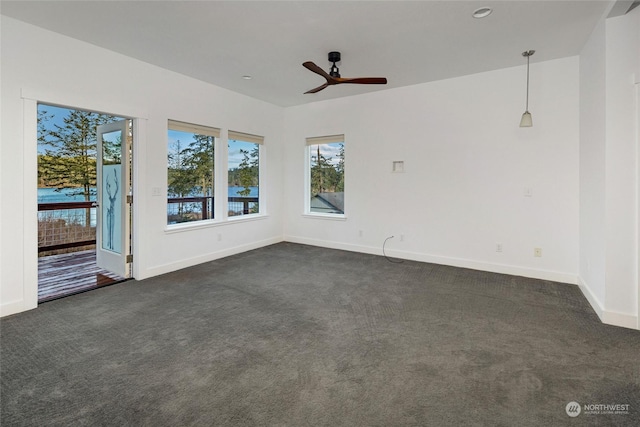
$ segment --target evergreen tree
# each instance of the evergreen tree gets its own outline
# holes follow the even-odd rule
[[[191,188],[187,175],[183,165],[182,144],[180,140],[177,140],[174,144],[168,155],[168,195],[171,197],[185,197],[189,195]],[[178,214],[181,218],[185,213],[185,203],[178,203]]]
[[[316,145],[316,154],[311,156],[311,192],[313,197],[320,193],[329,192],[335,192],[339,180],[338,173],[332,163],[333,159],[322,154],[320,149],[320,145]]]
[[[259,148],[257,144],[251,151],[240,149],[240,153],[243,154],[243,159],[238,168],[238,182],[243,188],[242,190],[238,190],[237,193],[242,197],[246,197],[250,195],[251,191],[251,187],[258,186],[259,162]]]
[[[213,197],[214,173],[214,147],[215,137],[206,135],[194,134],[191,142],[184,148],[178,139],[168,156],[169,167],[168,174],[168,189],[169,195],[176,197],[200,196],[205,197]],[[179,203],[177,213],[181,216],[191,212],[195,209],[195,205],[190,203]]]
[[[336,192],[344,192],[344,173],[345,169],[344,164],[345,155],[344,150],[344,143],[339,143],[338,163],[335,168],[338,176],[338,180],[336,188]]]
[[[96,159],[97,139],[96,132],[97,126],[115,121],[115,117],[107,115],[77,110],[70,110],[68,115],[63,120],[63,125],[55,124],[51,127],[48,122],[52,116],[47,114],[46,110],[40,110],[38,117],[38,143],[45,148],[44,155],[39,156],[39,179],[50,187],[54,187],[59,191],[65,188],[72,188],[77,189],[68,193],[69,196],[83,195],[86,202],[95,194],[96,180]]]
[[[194,134],[194,141],[190,143],[188,147],[184,149],[182,155],[184,159],[184,168],[188,172],[192,186],[191,195],[199,194],[205,197],[214,195],[212,193],[214,182],[214,143],[215,139],[213,136]]]

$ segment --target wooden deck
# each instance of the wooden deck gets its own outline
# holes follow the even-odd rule
[[[78,293],[119,282],[126,279],[99,268],[96,264],[96,253],[94,249],[67,254],[40,257],[38,264],[38,301],[43,302]]]

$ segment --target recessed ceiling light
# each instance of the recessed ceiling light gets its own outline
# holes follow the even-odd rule
[[[246,80],[251,80],[252,78],[252,76],[248,75],[243,75],[242,78]]]
[[[492,13],[492,9],[488,7],[483,7],[474,11],[472,15],[474,18],[478,18],[478,19],[487,17],[488,16]]]

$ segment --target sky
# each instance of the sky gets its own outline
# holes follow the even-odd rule
[[[335,166],[339,163],[339,159],[338,154],[339,156],[340,147],[343,143],[331,143],[327,144],[320,144],[320,151],[321,155],[328,159],[329,159],[329,163]],[[311,156],[315,156],[317,153],[317,145],[310,146]]]

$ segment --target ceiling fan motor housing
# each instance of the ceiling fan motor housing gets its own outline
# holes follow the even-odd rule
[[[339,70],[335,63],[340,61],[341,60],[341,56],[340,52],[334,51],[328,53],[328,60],[333,63],[329,74],[333,77],[340,77]]]

